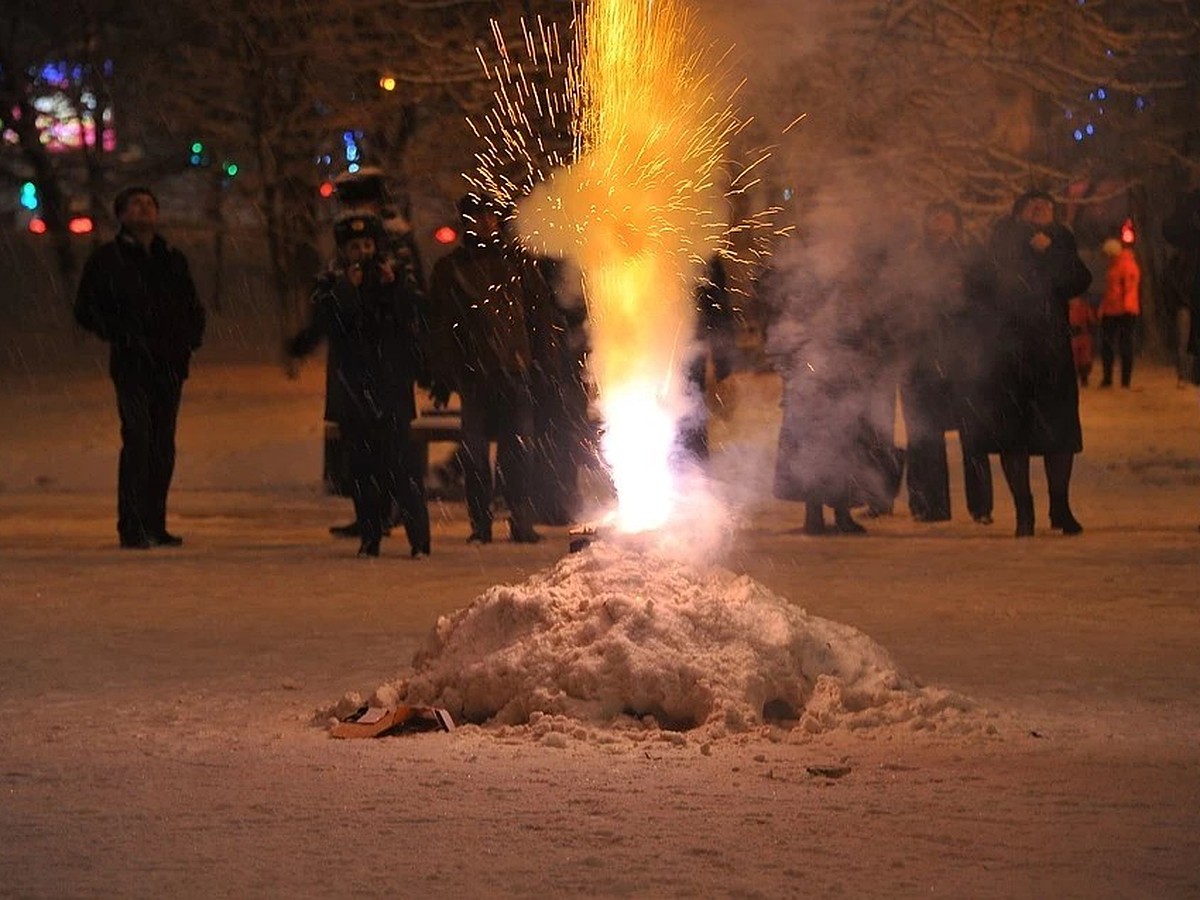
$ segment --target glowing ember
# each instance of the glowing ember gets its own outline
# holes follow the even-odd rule
[[[559,107],[551,94],[541,97],[501,46],[502,64],[491,71],[498,85],[496,111],[486,119],[489,151],[481,156],[477,187],[512,200],[529,190],[519,207],[517,225],[522,241],[532,252],[573,258],[582,272],[591,323],[592,365],[606,428],[602,449],[618,494],[614,525],[625,532],[658,528],[670,519],[677,497],[670,460],[684,403],[681,372],[695,329],[694,291],[705,260],[727,249],[730,229],[717,176],[729,138],[738,125],[731,109],[716,102],[691,18],[676,0],[592,0],[586,7],[568,67],[566,92],[575,142],[573,163],[544,174],[529,148],[534,129],[525,110],[532,104],[553,123]],[[557,34],[540,26],[537,35],[526,32],[526,51],[536,63],[539,45],[549,63],[555,58]],[[521,188],[504,171],[506,164],[527,159],[529,179]]]

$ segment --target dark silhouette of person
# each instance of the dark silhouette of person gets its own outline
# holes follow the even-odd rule
[[[685,372],[685,391],[689,406],[680,423],[677,443],[678,451],[687,459],[702,463],[708,461],[710,450],[708,435],[707,377],[708,364],[711,359],[715,381],[719,383],[729,377],[733,369],[736,334],[734,312],[728,292],[726,270],[719,256],[714,255],[708,262],[696,291],[696,323],[693,351]]]
[[[175,435],[183,384],[188,377],[191,356],[201,345],[207,320],[183,253],[168,244],[158,232],[158,200],[149,188],[135,185],[117,193],[113,209],[121,227],[114,238],[96,248],[85,264],[73,310],[77,323],[110,344],[109,372],[116,390],[122,442],[118,474],[118,533],[121,547],[132,549],[181,545],[183,540],[166,528],[167,501],[175,463]]]
[[[431,553],[430,523],[423,491],[423,472],[405,470],[402,461],[415,411],[414,384],[420,371],[422,358],[418,342],[418,321],[421,299],[418,285],[379,254],[378,248],[385,240],[379,218],[372,213],[349,213],[335,222],[339,267],[319,279],[312,305],[313,321],[291,341],[288,350],[294,359],[310,354],[324,337],[337,354],[336,378],[345,401],[341,425],[349,453],[351,492],[361,539],[359,556],[375,557],[380,554],[381,541],[393,509],[398,510],[414,557]]]
[[[469,193],[458,202],[463,231],[461,244],[433,267],[429,308],[431,377],[444,397],[451,391],[457,391],[461,400],[463,465],[471,530],[469,541],[487,545],[493,536],[491,503],[496,483],[490,461],[490,439],[495,435],[500,484],[510,513],[510,536],[515,543],[533,543],[542,539],[533,526],[536,517],[530,489],[531,449],[534,439],[534,387],[540,371],[554,368],[557,358],[551,291],[535,266],[503,238],[503,221],[509,212],[491,198]]]
[[[1030,486],[1030,457],[1042,455],[1048,484],[1050,528],[1077,535],[1083,529],[1071,510],[1069,494],[1074,455],[1082,450],[1078,385],[1072,351],[1068,309],[1070,299],[1086,291],[1093,277],[1079,256],[1072,232],[1056,222],[1054,198],[1042,191],[1029,191],[1016,199],[1011,214],[996,224],[989,243],[986,262],[971,275],[968,291],[977,295],[971,306],[986,319],[980,346],[993,348],[971,425],[981,449],[1000,453],[1002,468],[1015,504],[1017,537],[1033,536],[1035,524],[1034,504]]]

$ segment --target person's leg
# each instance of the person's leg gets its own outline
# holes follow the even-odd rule
[[[826,533],[826,529],[824,521],[824,505],[819,502],[808,501],[805,505],[805,523],[803,527],[804,534],[815,535],[822,535]]]
[[[1119,350],[1121,362],[1121,383],[1124,388],[1130,388],[1134,362],[1134,334],[1136,323],[1136,317],[1130,315],[1120,317],[1119,344]]]
[[[488,397],[484,391],[475,386],[461,390],[461,420],[462,438],[460,454],[464,477],[468,513],[471,525],[470,542],[490,543],[492,537],[492,524],[491,501],[494,487],[489,456],[490,448],[488,433]]]
[[[1101,387],[1108,387],[1112,386],[1112,380],[1115,346],[1117,335],[1117,323],[1113,317],[1105,317],[1101,322],[1101,348],[1102,376]]]
[[[867,533],[867,529],[853,519],[850,512],[850,503],[848,499],[841,499],[831,504],[834,514],[834,526],[837,533],[841,534],[862,535]]]
[[[991,525],[994,505],[994,500],[990,458],[987,454],[974,452],[964,443],[962,449],[965,494],[969,513],[974,521]]]
[[[506,392],[503,422],[497,449],[497,466],[503,473],[503,493],[511,514],[510,528],[512,540],[519,543],[536,543],[542,537],[534,528],[534,510],[528,487],[534,477],[544,478],[553,476],[548,471],[530,472],[530,448],[533,440],[534,416],[532,397],[525,381],[512,381]]]
[[[1045,454],[1044,463],[1049,492],[1050,508],[1050,524],[1052,528],[1062,531],[1066,534],[1079,534],[1084,528],[1073,516],[1069,501],[1069,490],[1074,458],[1074,453]]]
[[[118,470],[118,515],[117,528],[121,545],[125,547],[144,548],[150,545],[149,475],[151,452],[151,424],[149,395],[144,381],[127,373],[120,373],[113,377],[120,420],[121,447]]]
[[[381,445],[384,441],[380,423],[362,421],[346,426],[346,436],[349,446],[352,495],[357,521],[360,526],[360,556],[379,556],[384,516],[386,513],[385,486],[388,470],[388,461],[381,451]]]
[[[182,382],[173,376],[167,376],[164,380],[155,384],[149,394],[150,430],[150,447],[148,481],[149,488],[148,509],[151,517],[147,524],[147,530],[152,539],[162,544],[175,545],[182,543],[178,538],[168,533],[166,526],[166,511],[168,494],[174,471],[176,454],[175,441],[182,386]]]
[[[1030,460],[1028,452],[1009,452],[1000,453],[1002,470],[1012,496],[1016,513],[1016,537],[1032,536],[1034,532],[1034,509],[1030,483]]]
[[[392,432],[391,439],[396,450],[392,458],[399,462],[394,471],[391,486],[393,497],[391,506],[398,512],[400,522],[404,526],[412,556],[429,555],[431,551],[431,528],[424,488],[424,468],[418,461],[422,454],[411,451],[413,446],[410,438],[410,423],[403,421],[392,421],[389,425]]]
[[[1176,360],[1177,386],[1183,388],[1191,381],[1191,357],[1189,351],[1189,342],[1191,323],[1191,311],[1187,305],[1181,305],[1177,312],[1176,331]]]
[[[946,521],[951,518],[949,491],[949,469],[944,434],[938,432],[921,436],[916,440],[910,440],[908,451],[908,469],[910,508],[915,519],[928,522]]]

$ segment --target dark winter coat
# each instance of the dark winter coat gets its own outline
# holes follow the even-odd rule
[[[877,433],[869,418],[869,395],[879,373],[872,339],[877,322],[864,310],[864,297],[855,286],[829,284],[808,273],[802,256],[770,272],[759,281],[758,296],[769,311],[765,350],[782,379],[782,421],[777,453],[773,492],[776,498],[832,505],[844,505],[886,493],[876,454]]]
[[[422,361],[417,332],[419,297],[410,283],[396,280],[383,284],[377,266],[367,263],[362,285],[354,287],[344,272],[331,272],[320,278],[312,300],[312,322],[289,343],[288,353],[296,358],[311,353],[324,337],[339,364],[331,373],[343,408],[337,422],[373,421],[389,416],[408,423],[416,416],[413,387],[421,372]]]
[[[958,428],[960,400],[973,367],[972,359],[979,351],[972,339],[965,312],[965,274],[972,255],[969,248],[956,242],[937,247],[920,244],[911,254],[914,288],[899,301],[909,308],[895,311],[892,318],[900,322],[896,336],[907,357],[901,379],[905,416],[909,429],[928,435]]]
[[[455,390],[472,385],[485,385],[492,379],[522,377],[537,369],[556,369],[558,362],[558,338],[552,292],[534,265],[501,244],[482,246],[461,246],[435,264],[431,279],[429,314],[431,376],[440,383]]]
[[[1190,331],[1188,349],[1195,356],[1200,356],[1200,190],[1196,190],[1180,198],[1175,208],[1163,225],[1163,236],[1177,251],[1177,275],[1182,303],[1190,308]],[[1200,384],[1200,364],[1193,368],[1194,380]]]
[[[1073,235],[1064,227],[1056,225],[1044,230],[1052,244],[1040,253],[1029,244],[1039,229],[1010,216],[996,225],[981,266],[969,275],[968,308],[976,319],[975,331],[980,344],[982,372],[968,415],[969,442],[977,452],[1072,453],[1082,451],[1082,435],[1078,409],[1078,391],[1069,324],[1069,300],[1087,291],[1092,275],[1078,255]]]
[[[110,372],[115,378],[122,374],[144,375],[161,374],[180,380],[187,378],[191,354],[201,346],[207,321],[184,255],[156,235],[147,247],[123,229],[114,239],[98,247],[85,263],[73,311],[78,324],[110,344]]]

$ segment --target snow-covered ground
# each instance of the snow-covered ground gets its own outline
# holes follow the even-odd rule
[[[1200,416],[1195,390],[1177,390],[1171,373],[1143,364],[1134,391],[1084,392],[1085,452],[1077,464],[1075,507],[1086,533],[1012,539],[1012,506],[998,477],[996,525],[977,526],[965,515],[958,464],[952,469],[955,521],[931,526],[912,523],[902,502],[863,539],[799,535],[802,510],[766,496],[778,420],[777,385],[770,376],[739,375],[729,417],[714,423],[716,476],[741,509],[742,526],[717,563],[752,594],[793,604],[709,627],[713,609],[685,605],[669,632],[630,625],[614,641],[642,675],[667,659],[685,697],[692,678],[728,707],[725,684],[746,684],[748,650],[734,639],[740,622],[788,625],[782,638],[747,635],[746,646],[801,647],[813,636],[864,633],[859,656],[879,663],[893,689],[966,700],[964,716],[825,716],[816,728],[755,727],[738,708],[738,728],[679,731],[568,716],[612,712],[613,698],[592,706],[565,703],[528,723],[366,741],[333,741],[312,717],[341,697],[409,678],[417,649],[440,651],[442,682],[479,635],[452,641],[456,614],[495,584],[565,584],[579,565],[547,574],[566,554],[566,529],[547,528],[542,545],[467,546],[463,506],[435,503],[433,557],[412,562],[397,536],[378,561],[354,559],[354,544],[329,539],[325,527],[348,519],[349,502],[320,494],[320,366],[289,382],[272,366],[207,363],[202,355],[185,392],[170,526],[187,540],[181,550],[117,551],[113,521],[117,431],[110,387],[99,365],[0,375],[0,896],[478,896],[482,895],[1096,897],[1200,897]],[[557,625],[513,664],[552,671],[555,650],[619,652]],[[706,579],[624,560],[623,579],[601,581],[608,600],[643,576],[647,592]],[[675,634],[699,609],[692,645]],[[596,665],[563,683],[613,671]],[[1044,524],[1044,483],[1034,474]],[[646,616],[631,597],[623,612]]]

